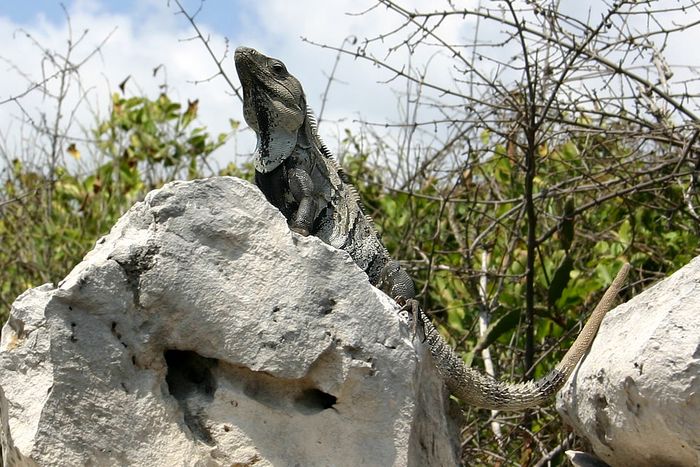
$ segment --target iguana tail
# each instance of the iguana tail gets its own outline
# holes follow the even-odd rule
[[[437,368],[444,379],[451,393],[465,403],[476,407],[499,410],[516,411],[540,405],[547,401],[560,389],[571,374],[579,361],[590,347],[604,316],[612,307],[615,299],[625,280],[631,265],[625,264],[621,269],[588,320],[575,342],[558,365],[543,378],[518,384],[512,384],[499,381],[466,366],[463,361],[448,345],[424,313],[418,313],[422,322],[425,338]]]

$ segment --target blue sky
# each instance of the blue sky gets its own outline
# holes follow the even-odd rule
[[[34,23],[41,17],[53,22],[59,23],[63,22],[64,14],[59,2],[50,0],[41,0],[37,1],[20,1],[4,2],[0,7],[0,13],[7,16],[19,24],[30,25]],[[241,16],[241,10],[246,10],[250,2],[229,0],[205,0],[198,19],[217,30],[223,32],[236,30],[240,26],[238,21]],[[115,13],[130,14],[140,11],[156,9],[153,3],[136,0],[104,0],[99,2],[99,8]],[[200,4],[200,0],[182,0],[182,4],[189,11],[195,12]],[[63,3],[69,11],[76,1],[64,1]],[[166,4],[167,0],[161,3]]]

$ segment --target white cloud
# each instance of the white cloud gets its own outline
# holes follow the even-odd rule
[[[75,122],[88,127],[93,124],[96,111],[104,117],[108,111],[110,93],[118,91],[118,84],[130,75],[126,88],[128,94],[144,94],[154,98],[158,95],[161,83],[166,82],[169,95],[175,100],[200,99],[201,121],[213,133],[228,130],[228,118],[241,118],[240,104],[236,98],[229,95],[223,81],[219,79],[199,85],[191,83],[215,74],[215,67],[211,59],[206,55],[200,42],[180,40],[192,36],[189,25],[180,20],[161,2],[144,2],[132,15],[116,14],[106,10],[96,1],[82,0],[70,5],[69,12],[73,43],[77,43],[70,58],[73,64],[82,61],[111,33],[99,53],[79,68],[81,90],[76,80],[70,82],[71,89],[64,105],[63,122],[68,121],[71,112],[77,108]],[[69,25],[64,21],[40,17],[23,30],[7,18],[0,17],[0,40],[6,45],[0,55],[5,59],[0,100],[21,94],[33,83],[42,81],[56,69],[47,63],[47,55],[39,46],[44,47],[57,56],[65,56],[69,34]],[[37,90],[18,100],[20,106],[12,102],[3,105],[0,114],[0,128],[11,149],[20,150],[21,142],[16,140],[24,111],[36,121],[45,113],[51,118],[56,114],[55,101],[44,97]],[[57,93],[61,82],[56,76],[45,83],[49,92]],[[83,138],[77,123],[68,129],[69,138]],[[79,97],[87,91],[87,99],[79,103]],[[152,71],[162,65],[155,78]]]

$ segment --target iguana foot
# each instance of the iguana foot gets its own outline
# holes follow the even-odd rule
[[[295,232],[303,236],[309,236],[309,231],[306,229],[302,227],[300,227],[290,226],[290,229]]]
[[[411,329],[413,339],[418,335],[421,342],[426,342],[426,337],[421,314],[423,313],[417,300],[412,298],[407,300],[405,297],[400,296],[395,298],[395,300],[401,307],[400,311],[407,311],[412,320]]]

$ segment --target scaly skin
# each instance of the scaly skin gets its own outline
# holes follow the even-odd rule
[[[625,281],[630,265],[625,263],[597,306],[574,343],[557,366],[542,378],[518,384],[511,384],[499,381],[466,366],[461,358],[449,347],[424,313],[414,313],[414,319],[418,319],[424,329],[425,339],[437,368],[444,379],[451,393],[464,402],[472,406],[497,410],[515,411],[542,405],[555,395],[569,377],[578,363],[589,349],[605,314],[611,309],[618,293]]]
[[[590,346],[602,319],[610,308],[625,279],[629,265],[623,267],[584,327],[580,335],[560,363],[544,378],[520,384],[501,382],[468,367],[447,344],[415,301],[415,291],[413,281],[397,262],[392,260],[381,242],[370,218],[364,214],[358,195],[317,135],[316,125],[299,81],[289,73],[283,63],[249,48],[239,47],[235,53],[236,68],[243,87],[245,120],[258,136],[255,154],[256,182],[269,201],[285,215],[292,230],[303,235],[314,235],[330,245],[347,251],[358,266],[366,272],[371,283],[395,299],[411,312],[415,324],[421,329],[436,365],[451,393],[466,403],[478,407],[501,410],[519,410],[540,405],[549,400],[561,387]]]

